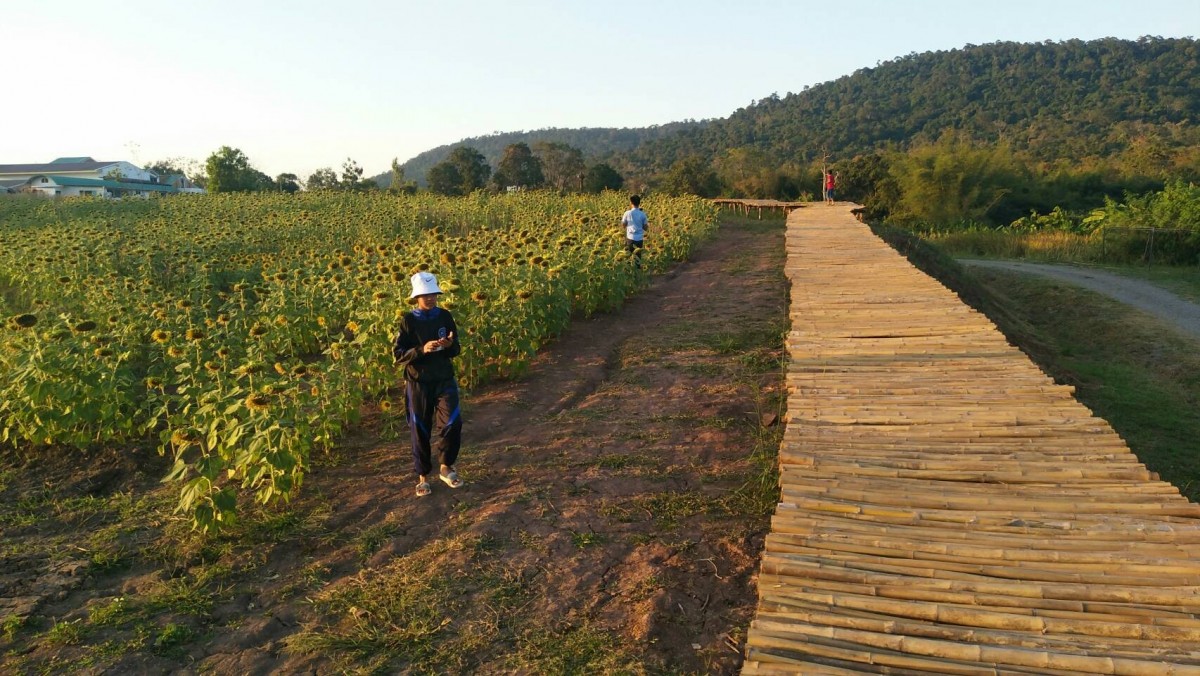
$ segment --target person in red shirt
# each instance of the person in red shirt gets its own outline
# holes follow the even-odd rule
[[[832,205],[834,203],[835,197],[836,180],[837,174],[834,172],[826,171],[824,175],[824,186],[825,200],[826,204]]]

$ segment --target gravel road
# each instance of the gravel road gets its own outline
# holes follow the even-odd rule
[[[1172,293],[1147,282],[1093,269],[1061,265],[1007,261],[977,260],[963,259],[958,262],[968,266],[999,269],[1044,276],[1074,284],[1107,296],[1155,316],[1177,327],[1186,334],[1194,338],[1200,338],[1200,305],[1181,298]]]

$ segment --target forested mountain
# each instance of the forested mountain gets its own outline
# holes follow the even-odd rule
[[[626,152],[645,142],[673,135],[683,131],[703,128],[708,122],[690,120],[643,128],[554,128],[530,131],[500,133],[465,139],[453,144],[444,145],[424,152],[402,164],[407,179],[416,181],[424,187],[428,170],[446,159],[454,148],[462,146],[474,147],[481,153],[494,168],[508,145],[522,142],[531,145],[540,141],[564,143],[582,150],[586,158],[591,160],[598,156]],[[389,186],[391,179],[390,171],[375,177],[381,187]]]
[[[1169,178],[1200,179],[1200,42],[1194,39],[1145,37],[1135,41],[1114,39],[1034,43],[1006,42],[904,56],[783,97],[772,95],[715,121],[673,123],[645,129],[553,129],[478,137],[428,151],[404,164],[407,179],[424,181],[429,168],[458,146],[475,146],[494,168],[506,145],[549,140],[581,148],[589,162],[606,161],[635,184],[671,192],[717,195],[791,198],[820,191],[820,159],[825,156],[843,173],[846,197],[876,204],[895,203],[902,191],[885,186],[897,159],[938,141],[933,156],[954,152],[968,160],[973,148],[995,147],[1005,152],[1003,164],[1019,174],[1027,168],[1035,173],[1010,182],[988,217],[995,220],[1064,202],[1064,191],[1073,195],[1067,202],[1081,209],[1109,196],[1160,188]],[[1048,183],[1055,171],[1072,173],[1070,189]],[[1029,188],[1041,184],[1049,189],[1035,200]]]
[[[1168,147],[1200,143],[1200,130],[1195,125],[1200,108],[1200,44],[1194,39],[1143,38],[1136,41],[1112,39],[1037,43],[999,43],[905,56],[786,97],[768,97],[721,120],[643,144],[623,157],[618,167],[632,173],[659,173],[689,155],[712,161],[732,149],[750,147],[766,153],[770,161],[807,163],[827,152],[836,160],[890,146],[904,148],[916,142],[930,141],[953,129],[968,139],[990,142],[1005,140],[1012,148],[1042,159],[1103,157],[1123,152],[1132,139],[1149,136]]]

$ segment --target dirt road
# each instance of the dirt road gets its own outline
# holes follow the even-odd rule
[[[1200,338],[1200,306],[1150,283],[1098,270],[1071,266],[1024,262],[963,259],[958,262],[968,266],[1006,270],[1048,277],[1077,285],[1107,296],[1157,317],[1176,327],[1182,332],[1194,338]]]

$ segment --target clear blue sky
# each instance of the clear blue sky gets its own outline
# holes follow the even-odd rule
[[[431,147],[482,134],[550,127],[646,126],[690,118],[723,117],[759,98],[801,90],[905,54],[1003,41],[1195,36],[1200,34],[1200,4],[1197,0],[945,1],[830,0],[822,2],[773,0],[601,1],[554,0],[385,2],[210,0],[201,3],[59,1],[51,3],[6,2],[0,14],[0,43],[8,57],[0,83],[0,163],[38,162],[69,154],[147,162],[176,157],[202,160],[222,144],[241,148],[258,168],[272,175],[289,171],[304,177],[320,166],[336,167],[351,156],[372,175]]]

